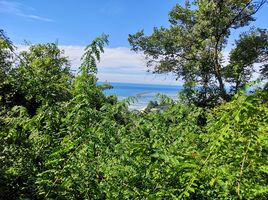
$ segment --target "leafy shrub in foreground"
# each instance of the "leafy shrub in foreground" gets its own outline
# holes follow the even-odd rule
[[[4,106],[2,101],[0,115],[0,140],[0,199],[21,199],[25,198],[34,199],[264,199],[267,195],[267,146],[268,120],[267,95],[266,91],[258,91],[250,95],[239,94],[231,101],[213,108],[202,108],[188,104],[176,103],[166,98],[164,103],[166,110],[162,112],[132,112],[128,110],[127,104],[131,99],[118,103],[115,96],[106,97],[102,91],[108,86],[96,84],[96,63],[99,59],[99,55],[103,50],[102,46],[108,39],[104,36],[94,40],[92,44],[87,47],[84,61],[79,74],[68,83],[68,96],[49,101],[36,90],[35,85],[27,85],[42,100],[33,114],[27,107],[22,105]],[[34,77],[30,76],[22,78],[29,80]],[[41,94],[50,95],[47,91]],[[38,78],[42,80],[42,72]]]

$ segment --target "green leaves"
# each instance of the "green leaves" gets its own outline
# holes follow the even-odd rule
[[[236,47],[230,51],[230,62],[223,70],[223,74],[227,82],[234,84],[231,89],[235,93],[237,93],[239,89],[243,88],[252,78],[253,74],[256,70],[256,64],[261,69],[263,76],[263,80],[265,80],[265,68],[267,64],[268,59],[267,55],[268,55],[267,49],[268,45],[268,34],[266,29],[252,29],[248,32],[246,32],[241,34],[239,40],[236,41]]]
[[[265,52],[268,46],[266,41],[266,30],[258,29],[256,33],[244,38],[237,42],[237,46],[230,54],[231,60],[229,65],[225,67],[223,52],[228,42],[231,30],[247,26],[251,22],[255,20],[253,16],[262,6],[266,1],[264,0],[254,1],[239,1],[229,0],[225,1],[207,0],[198,0],[196,1],[185,1],[185,6],[177,5],[173,8],[169,14],[170,27],[166,28],[154,28],[152,34],[148,36],[144,35],[144,31],[140,31],[135,34],[129,36],[129,42],[135,52],[142,52],[146,58],[148,68],[154,73],[173,73],[177,78],[184,80],[184,93],[188,101],[202,107],[209,107],[214,106],[223,101],[229,101],[230,97],[225,90],[225,82],[234,83],[234,93],[236,93],[240,87],[247,83],[253,74],[253,65],[259,63],[262,57],[263,65],[263,74],[265,74],[266,63],[265,59],[267,56]],[[225,76],[226,80],[222,80]]]
[[[9,74],[14,93],[10,94],[9,105],[5,99],[0,106],[0,199],[129,199],[266,199],[267,193],[268,112],[266,91],[259,90],[245,95],[246,89],[239,91],[230,102],[215,106],[203,108],[189,103],[186,95],[184,103],[175,101],[159,93],[160,103],[151,102],[151,107],[164,108],[158,112],[154,112],[149,108],[144,112],[130,111],[127,106],[136,99],[130,97],[118,103],[116,96],[105,96],[102,91],[111,87],[107,85],[97,85],[96,64],[107,40],[107,36],[102,36],[87,47],[80,73],[74,77],[70,76],[66,59],[54,44],[30,46],[30,51],[21,53],[29,63],[22,62],[14,72]],[[203,101],[201,93],[192,90],[194,83],[189,83],[189,91]],[[155,35],[155,39],[162,35],[161,30]],[[173,16],[187,20],[187,16]],[[30,112],[30,106],[34,106],[34,112]],[[0,97],[7,98],[2,92]],[[24,98],[18,100],[16,95]],[[168,50],[172,50],[174,46],[171,46]]]
[[[100,61],[100,54],[104,52],[104,45],[108,44],[108,35],[104,34],[101,35],[101,36],[92,41],[92,43],[88,45],[85,49],[85,52],[82,57],[82,63],[79,69],[80,73],[85,73],[87,74],[91,73],[96,74],[97,72],[97,61]]]

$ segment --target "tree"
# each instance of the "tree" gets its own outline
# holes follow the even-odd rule
[[[11,63],[12,55],[10,49],[12,49],[11,43],[9,41],[4,34],[4,33],[1,29],[0,31],[0,80],[1,86],[4,82],[4,78],[5,79],[8,73],[11,69],[12,61]]]
[[[15,88],[15,92],[13,96],[13,105],[21,105],[26,107],[30,115],[33,116],[39,106],[46,104],[50,105],[62,101],[67,101],[71,96],[71,85],[73,77],[70,72],[69,62],[66,57],[62,55],[63,52],[58,48],[56,44],[51,43],[49,44],[43,44],[33,45],[29,47],[29,51],[24,51],[19,54],[21,59],[18,65],[14,71],[12,75],[13,80],[13,84]]]
[[[106,98],[102,91],[106,89],[112,87],[109,85],[97,85],[97,81],[96,74],[98,70],[97,69],[97,64],[100,60],[100,56],[104,51],[104,46],[109,43],[108,42],[108,35],[104,34],[100,36],[93,40],[91,44],[90,44],[85,48],[85,52],[81,58],[82,62],[81,66],[79,68],[79,72],[74,82],[74,89],[75,94],[77,94],[79,98],[86,99],[87,102],[90,107],[93,107],[97,109],[101,109],[100,108],[106,100]]]
[[[11,89],[10,76],[9,76],[12,70],[13,60],[12,50],[14,50],[12,44],[9,40],[5,35],[3,30],[0,30],[0,109],[6,105],[6,100],[10,94]]]
[[[169,28],[154,28],[153,33],[146,37],[143,30],[132,35],[129,35],[129,41],[134,51],[140,51],[144,53],[147,59],[147,66],[152,67],[153,73],[161,73],[172,72],[176,74],[178,78],[182,78],[184,82],[186,97],[189,101],[198,103],[202,106],[206,106],[212,103],[216,103],[220,100],[228,101],[230,98],[226,91],[222,71],[224,66],[222,53],[227,44],[232,29],[237,29],[248,25],[255,20],[253,16],[262,6],[267,1],[263,0],[256,1],[248,0],[229,0],[225,1],[221,0],[197,0],[193,1],[185,1],[185,7],[178,4],[173,8],[169,14],[170,18],[169,21],[171,24]]]
[[[261,69],[262,73],[267,66],[268,62],[268,32],[263,29],[252,29],[251,31],[247,32],[241,34],[239,40],[236,41],[236,46],[230,53],[230,60],[228,65],[223,68],[223,74],[226,79],[226,81],[232,84],[231,90],[235,93],[240,89],[246,85],[252,77],[254,72],[256,72],[257,65]]]

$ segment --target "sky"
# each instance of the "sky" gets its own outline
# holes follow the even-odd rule
[[[104,33],[109,34],[109,46],[107,46],[98,66],[99,70],[98,77],[100,81],[163,84],[181,84],[181,81],[175,81],[175,76],[170,74],[166,75],[154,75],[148,72],[145,63],[143,56],[130,51],[130,46],[127,39],[129,34],[133,34],[140,30],[144,29],[146,35],[152,33],[153,27],[169,27],[168,18],[168,13],[176,3],[184,4],[184,0],[74,0],[0,0],[0,29],[3,29],[8,37],[12,40],[19,50],[25,49],[25,41],[35,44],[40,43],[57,42],[60,48],[65,51],[65,55],[69,57],[73,69],[76,70],[81,62],[80,58],[86,45],[96,37]],[[268,5],[266,4],[256,15],[257,20],[252,25],[264,28],[268,28]],[[231,38],[231,43],[239,36],[239,31],[234,31]]]

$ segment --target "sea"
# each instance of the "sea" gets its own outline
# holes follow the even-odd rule
[[[129,97],[135,97],[136,100],[128,106],[132,110],[136,109],[139,110],[145,109],[150,100],[151,101],[159,101],[159,97],[157,97],[157,94],[163,94],[173,99],[177,99],[178,93],[182,90],[182,86],[168,85],[145,84],[132,83],[120,83],[112,82],[108,84],[113,85],[113,89],[105,90],[104,93],[105,95],[109,95],[113,94],[117,95],[119,101],[121,101]]]

